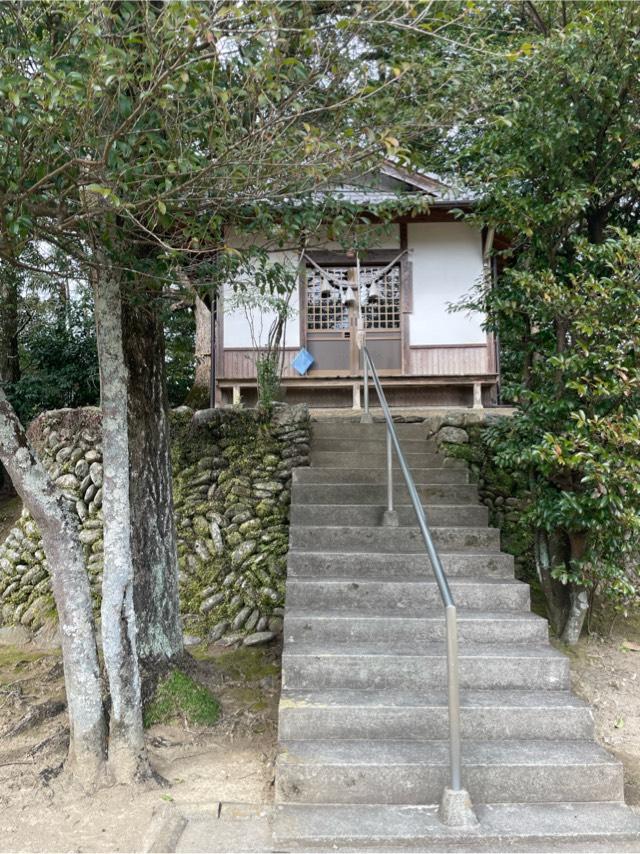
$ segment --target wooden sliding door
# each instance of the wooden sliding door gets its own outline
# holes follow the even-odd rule
[[[358,284],[355,261],[344,263],[341,257],[341,263],[306,265],[302,301],[304,330],[307,348],[315,360],[309,373],[319,376],[338,376],[357,375],[361,374],[360,357],[356,340],[359,316],[362,316],[369,349],[378,369],[385,373],[400,373],[402,364],[401,315],[401,286],[400,263],[387,268],[384,262],[372,262],[365,260],[360,267],[360,279]]]

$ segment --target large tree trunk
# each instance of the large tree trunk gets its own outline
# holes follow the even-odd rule
[[[165,375],[164,330],[158,306],[154,301],[141,302],[125,301],[123,308],[124,348],[128,374],[129,460],[131,520],[131,552],[134,576],[133,592],[138,631],[138,654],[143,676],[143,690],[152,689],[157,676],[183,655],[183,646],[179,607],[177,549],[173,507],[169,420]]]
[[[30,445],[24,430],[0,388],[0,456],[24,504],[38,525],[47,559],[59,620],[70,729],[69,767],[85,785],[94,786],[104,769],[106,734],[99,665],[96,644],[91,595],[81,544],[78,537],[77,517],[54,484]]]
[[[121,294],[120,283],[113,271],[105,265],[95,286],[95,313],[101,384],[103,451],[104,566],[101,611],[104,660],[109,682],[111,702],[109,753],[109,765],[117,781],[126,782],[148,776],[149,768],[144,745],[140,675],[137,656],[136,620],[133,595],[133,569],[130,539],[131,515],[129,484],[129,451],[127,405],[127,372],[124,360]]]
[[[20,377],[20,371],[18,345],[18,276],[17,271],[3,263],[0,267],[0,386],[16,382]]]
[[[568,616],[561,636],[561,640],[568,645],[572,646],[578,643],[580,638],[589,606],[589,598],[586,589],[579,585],[573,584],[569,584],[570,607]]]

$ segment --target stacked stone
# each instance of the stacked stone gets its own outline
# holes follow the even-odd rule
[[[288,541],[288,514],[292,468],[308,464],[310,431],[308,413],[305,406],[289,407],[278,405],[272,411],[228,409],[195,413],[184,406],[172,414],[175,502],[182,603],[188,630],[214,639],[242,640],[248,645],[268,641],[281,631]],[[30,427],[30,436],[45,467],[77,514],[95,605],[99,606],[103,567],[102,458],[99,411],[93,408],[45,413]],[[56,617],[48,569],[37,526],[25,510],[0,549],[0,623],[21,624],[35,630]]]
[[[62,410],[40,416],[30,430],[30,437],[38,449],[40,458],[54,481],[80,518],[80,538],[84,546],[89,574],[95,597],[99,595],[102,577],[102,452],[99,427],[99,411],[93,408],[78,411]],[[0,613],[2,624],[21,624],[35,630],[54,615],[54,605],[46,560],[37,526],[27,511],[23,510],[20,519],[0,548]]]
[[[501,529],[501,548],[514,556],[517,577],[527,580],[534,576],[533,546],[530,525],[521,525],[522,513],[528,506],[530,495],[525,473],[509,473],[496,467],[491,453],[484,441],[484,431],[499,415],[491,413],[458,413],[446,417],[435,425],[432,434],[441,449],[447,456],[464,460],[468,463],[472,476],[477,483],[480,500],[488,507],[490,524]]]
[[[197,634],[206,633],[211,641],[222,639],[230,643],[242,639],[245,646],[267,642],[282,630],[291,478],[292,468],[308,464],[310,429],[307,407],[276,406],[268,419],[262,410],[242,410],[200,411],[192,419],[190,411],[182,409],[175,417],[189,420],[188,447],[189,464],[175,476],[181,596],[188,630]]]
[[[45,557],[36,525],[27,513],[23,512],[17,524],[0,547],[0,593],[1,615],[3,623],[19,623],[38,626],[42,624],[45,615],[51,604],[50,581]]]
[[[184,406],[172,413],[172,438],[175,502],[182,610],[188,632],[214,640],[241,641],[248,645],[268,641],[282,630],[291,478],[292,468],[308,465],[310,430],[307,407],[277,405],[269,412],[232,408],[196,412]],[[45,413],[30,427],[30,436],[51,476],[76,511],[96,608],[99,602],[103,565],[102,512],[102,455],[99,410],[88,408]],[[445,454],[466,460],[478,484],[481,500],[489,507],[491,523],[501,528],[503,549],[514,554],[521,578],[531,572],[531,542],[518,523],[528,496],[525,484],[496,469],[481,434],[495,414],[469,411],[452,414],[398,419],[425,422],[427,430]],[[25,511],[0,548],[0,622],[37,628],[55,616],[49,576],[37,526]]]

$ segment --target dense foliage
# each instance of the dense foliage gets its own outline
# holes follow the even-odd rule
[[[21,335],[20,346],[21,377],[15,382],[6,386],[5,391],[24,425],[29,423],[36,415],[45,410],[99,404],[99,388],[98,367],[92,309],[87,299],[66,304],[57,303],[48,310],[41,307]]]
[[[555,628],[570,643],[578,638],[589,599],[597,589],[623,606],[635,597],[640,505],[637,488],[640,429],[637,364],[638,328],[638,270],[637,213],[640,200],[640,127],[636,121],[640,104],[640,82],[636,61],[640,44],[640,11],[636,4],[587,2],[570,4],[547,3],[503,4],[483,61],[469,56],[461,72],[461,97],[482,108],[482,119],[462,124],[458,133],[442,141],[441,160],[479,194],[474,220],[488,228],[488,241],[501,271],[495,287],[488,278],[466,304],[486,310],[490,326],[499,336],[505,370],[504,400],[517,402],[519,409],[511,424],[496,428],[491,439],[498,463],[510,471],[528,470],[532,497],[527,519],[534,525],[537,567]],[[491,3],[478,7],[479,20],[488,25],[496,9]],[[510,48],[499,56],[495,47]]]
[[[2,384],[22,423],[27,424],[40,412],[67,407],[98,405],[100,396],[93,302],[88,284],[78,277],[73,280],[71,291],[63,286],[46,289],[40,275],[23,271],[19,277],[17,299],[18,359],[19,369],[17,379]],[[192,306],[188,304],[177,311],[168,306],[164,313],[166,352],[167,390],[170,406],[178,406],[183,403],[192,385],[194,369],[194,320]]]
[[[366,33],[412,16],[402,6],[346,8],[347,15],[340,15],[341,3],[144,3],[93,3],[87,9],[83,3],[7,5],[0,11],[0,38],[4,46],[0,63],[0,91],[5,119],[0,144],[3,167],[0,184],[4,221],[2,254],[8,256],[26,240],[49,238],[90,264],[94,245],[124,273],[144,276],[147,289],[167,276],[167,264],[179,258],[186,267],[197,267],[204,254],[225,248],[223,225],[257,223],[277,239],[292,232],[281,220],[287,212],[305,228],[303,208],[281,204],[318,188],[328,178],[348,170],[366,170],[374,158],[399,149],[391,110],[383,109],[394,89],[396,103],[402,102],[402,69],[393,70],[358,59],[358,42]]]
[[[520,407],[515,417],[491,429],[491,441],[497,464],[511,471],[530,471],[532,496],[526,518],[537,528],[556,536],[556,548],[543,568],[563,582],[594,592],[597,588],[619,604],[626,604],[637,595],[634,564],[640,551],[640,367],[637,359],[640,342],[640,240],[620,233],[599,246],[576,240],[574,261],[565,275],[511,270],[491,300],[494,313],[507,323],[514,291],[528,306],[537,356],[532,360],[528,385],[520,392]],[[562,628],[562,612],[554,614],[556,626]],[[562,334],[558,340],[558,318],[562,318]]]

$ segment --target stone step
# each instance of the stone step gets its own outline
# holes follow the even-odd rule
[[[319,526],[291,525],[290,530],[290,548],[297,550],[318,551],[350,551],[388,553],[400,552],[405,553],[425,553],[425,545],[420,529],[415,527]],[[430,531],[437,549],[456,551],[497,552],[500,548],[500,532],[498,528],[457,526],[451,527],[433,526]]]
[[[290,510],[290,521],[291,525],[368,526],[381,526],[386,505],[346,504],[294,504]],[[424,508],[430,526],[460,526],[475,527],[488,525],[488,507],[481,505],[432,505]],[[416,514],[412,504],[394,505],[400,526],[416,526]]]
[[[307,577],[288,578],[286,585],[286,609],[327,609],[358,616],[384,613],[389,616],[420,617],[425,609],[440,608],[442,599],[435,579],[425,573],[413,578],[393,579],[380,578],[374,579],[369,578],[354,580],[326,577],[317,578]],[[449,579],[451,591],[457,607],[479,611],[500,610],[520,610],[527,613],[530,606],[530,589],[528,585],[514,579],[458,577]]]
[[[380,613],[363,615],[339,610],[314,610],[291,607],[287,609],[284,626],[284,636],[288,644],[309,643],[393,643],[397,642],[418,644],[422,642],[444,641],[445,635],[444,611],[442,607],[424,611],[419,617],[390,616],[388,607],[383,608]],[[487,611],[457,610],[458,635],[460,642],[487,643],[543,643],[548,640],[548,624],[545,619],[526,611]]]
[[[331,452],[341,451],[345,452],[352,451],[358,452],[385,453],[386,449],[386,434],[382,432],[375,438],[369,438],[358,435],[339,437],[319,437],[313,436],[312,443],[312,448],[314,452],[326,451]],[[399,437],[400,443],[403,453],[437,453],[437,446],[435,442],[422,439],[411,439]]]
[[[360,424],[358,415],[356,421],[313,421],[311,426],[312,436],[314,440],[329,438],[343,438],[354,437],[362,439],[378,439],[386,437],[386,422],[378,421],[372,424]],[[413,440],[422,440],[435,447],[435,441],[427,439],[428,426],[423,423],[408,423],[394,422],[394,428],[401,442],[408,439]]]
[[[282,690],[308,691],[382,689],[421,690],[446,686],[446,652],[443,643],[422,644],[419,654],[409,645],[394,644],[394,649],[383,648],[378,644],[332,644],[324,643],[285,645],[282,662]],[[567,658],[547,645],[516,646],[462,643],[459,650],[460,687],[479,690],[514,689],[555,690],[569,688],[569,663]]]
[[[360,552],[310,552],[291,549],[288,554],[288,567],[287,572],[289,577],[313,577],[320,578],[324,576],[354,580],[358,579],[403,578],[424,574],[426,578],[433,579],[433,572],[427,554],[398,552],[391,554]],[[440,549],[439,553],[443,569],[449,578],[464,576],[504,578],[514,578],[514,556],[504,553],[482,553],[448,552]]]
[[[293,472],[293,483],[375,484],[386,485],[386,472],[384,468],[363,469],[355,468],[339,468],[317,467],[297,467]],[[421,485],[442,484],[464,484],[469,483],[469,472],[465,469],[439,467],[441,468],[413,468],[411,472],[414,482]],[[405,483],[399,470],[396,479],[399,486]]]
[[[351,451],[317,451],[313,449],[310,454],[310,462],[312,467],[346,468],[386,468],[386,450],[382,448],[377,452],[355,450]],[[465,461],[453,458],[449,458],[436,453],[407,453],[404,458],[411,471],[415,468],[443,468],[466,469]],[[393,460],[394,469],[399,470],[399,463],[394,453]]]
[[[488,852],[492,854],[507,852],[612,852],[640,852],[640,817],[622,803],[564,802],[540,803],[476,804],[475,809],[479,822],[477,826],[460,830],[442,825],[436,806],[278,804],[275,808],[274,839],[278,850],[311,851],[351,850],[441,853],[458,852]]]
[[[462,463],[441,457],[424,424],[398,425],[398,432],[458,607],[459,667],[464,780],[481,822],[476,829],[457,831],[438,822],[436,806],[449,779],[447,664],[441,599],[400,471],[394,466],[394,498],[399,527],[381,526],[386,503],[386,441],[384,424],[364,425],[339,421],[314,424],[310,467],[296,469],[293,478],[279,728],[282,752],[276,767],[276,844],[280,849],[398,851],[542,851],[538,841],[549,841],[549,851],[578,850],[585,839],[591,850],[640,850],[640,820],[615,801],[623,799],[621,764],[594,743],[593,717],[587,705],[569,693],[569,659],[549,645],[547,622],[529,612],[529,587],[513,579],[513,557],[500,553],[499,531],[488,527],[488,512]]]
[[[449,746],[446,740],[420,742],[395,740],[314,740],[283,742],[283,751],[277,759],[276,797],[280,802],[315,803],[406,804],[437,804],[449,779]],[[555,740],[552,744],[545,740],[466,741],[462,745],[463,783],[474,803],[523,803],[573,801],[605,802],[623,800],[622,765],[603,749],[591,742]]]
[[[279,710],[279,733],[282,740],[305,740],[311,736],[318,739],[378,739],[423,740],[448,738],[448,709],[446,691],[425,691],[345,690],[341,691],[305,692],[285,691],[281,696]],[[463,739],[501,740],[506,739],[592,739],[594,727],[592,713],[587,705],[567,691],[519,691],[515,690],[475,691],[461,691],[461,730]]]
[[[294,482],[292,488],[292,507],[303,504],[367,504],[381,505],[387,502],[387,489],[385,484],[314,483],[297,481],[296,476],[301,469],[296,469],[294,473]],[[426,506],[440,504],[452,505],[457,504],[476,505],[478,501],[478,492],[476,484],[415,484],[420,498]],[[394,486],[394,500],[399,504],[409,504],[409,496],[406,486],[396,479]]]

